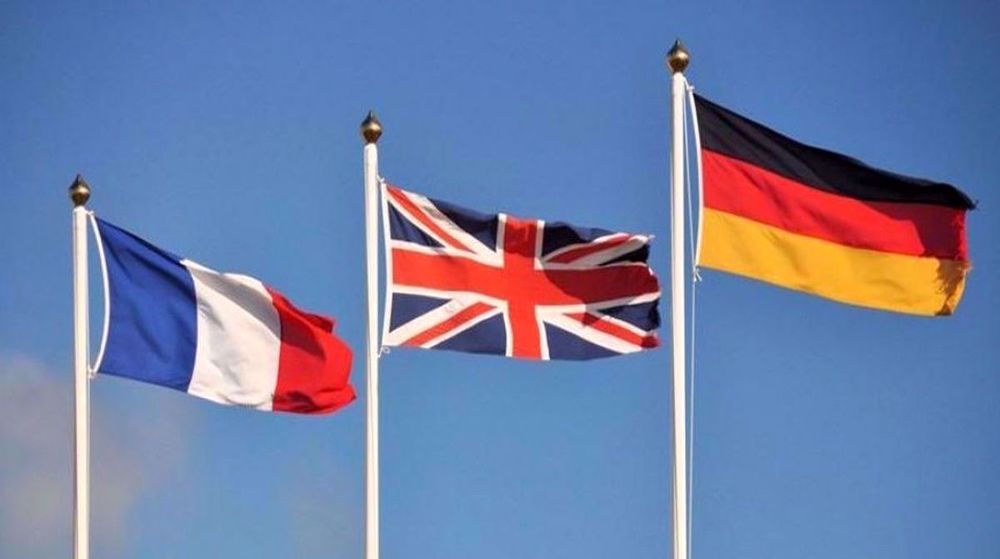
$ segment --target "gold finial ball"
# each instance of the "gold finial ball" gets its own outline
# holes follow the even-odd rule
[[[686,69],[690,61],[689,53],[679,39],[677,39],[667,54],[667,64],[671,71],[675,73],[682,72]]]
[[[90,197],[91,191],[90,187],[80,174],[77,174],[73,182],[69,188],[69,196],[73,203],[77,207],[82,206],[86,204]]]
[[[378,119],[371,110],[360,126],[360,132],[366,144],[373,143],[377,143],[382,133],[382,127]]]

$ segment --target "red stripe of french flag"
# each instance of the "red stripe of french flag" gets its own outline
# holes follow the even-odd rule
[[[267,291],[280,320],[281,332],[277,381],[273,399],[273,410],[297,413],[329,413],[348,404],[357,397],[349,383],[352,354],[345,343],[332,334],[334,322],[331,318],[305,312],[297,308],[282,294],[268,287]]]

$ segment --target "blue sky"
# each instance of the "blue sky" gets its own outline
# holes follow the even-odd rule
[[[0,224],[0,444],[0,557],[67,557],[71,540],[70,208],[65,189],[79,171],[93,186],[92,210],[166,248],[220,270],[247,272],[280,289],[301,306],[337,316],[339,333],[359,352],[364,336],[361,145],[356,126],[371,107],[383,120],[382,174],[406,188],[473,208],[657,235],[652,265],[667,278],[669,81],[662,58],[676,36],[684,38],[694,59],[687,75],[701,94],[807,142],[846,152],[887,169],[954,182],[981,204],[968,218],[974,271],[955,317],[924,319],[853,308],[706,270],[698,291],[693,541],[694,557],[994,558],[1000,553],[1000,369],[1000,220],[996,219],[1000,99],[1000,6],[989,2],[427,2],[416,3],[4,3],[0,8]],[[464,558],[667,558],[670,548],[670,348],[592,363],[534,363],[440,352],[394,351],[382,359],[382,548],[384,557]],[[98,378],[93,387],[94,557],[360,557],[363,547],[364,399],[329,418],[304,418],[221,407],[168,390],[113,378]],[[363,397],[363,366],[352,375]]]

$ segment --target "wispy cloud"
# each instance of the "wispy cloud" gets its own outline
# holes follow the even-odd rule
[[[70,555],[72,533],[73,387],[70,372],[57,374],[38,359],[0,354],[0,557],[45,558]],[[139,410],[114,410],[116,421],[111,421],[99,407],[92,412],[92,547],[107,556],[128,556],[128,519],[130,510],[142,493],[155,490],[177,474],[187,452],[187,425],[178,421],[182,414],[173,413],[168,404],[159,404]]]
[[[282,497],[287,511],[295,518],[292,525],[291,542],[296,550],[296,557],[354,558],[363,555],[363,541],[364,525],[358,513],[359,489],[359,476],[343,471],[343,466],[328,455],[322,456],[317,454],[309,460],[310,468],[296,467],[289,472],[289,479],[297,480]]]

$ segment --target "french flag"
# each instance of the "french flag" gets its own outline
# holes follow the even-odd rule
[[[343,341],[333,335],[332,319],[298,310],[288,299],[256,279],[244,275],[220,273],[161,249],[127,231],[94,217],[105,280],[106,306],[105,329],[95,369],[98,373],[124,377],[173,388],[217,403],[265,410],[312,414],[329,413],[354,401],[355,393],[349,382],[352,353]]]

